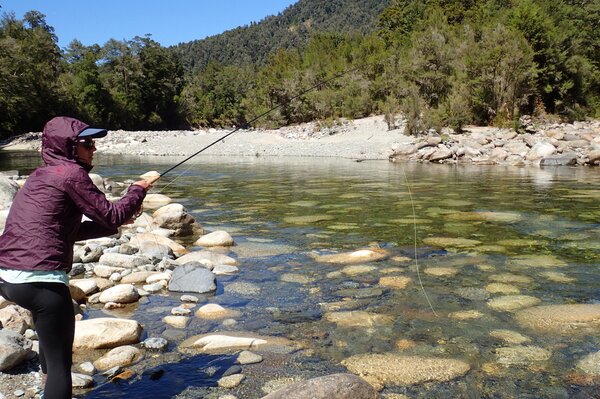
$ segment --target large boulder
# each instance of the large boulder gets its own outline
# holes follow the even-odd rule
[[[161,228],[170,229],[175,231],[174,236],[187,236],[192,235],[196,231],[203,233],[202,226],[196,222],[194,218],[189,214],[181,204],[173,203],[159,208],[153,214],[154,223]]]
[[[114,348],[119,346],[138,343],[140,340],[142,329],[141,325],[136,320],[109,318],[97,318],[85,320],[76,321],[75,336],[73,346],[75,350],[94,349],[101,349]]]
[[[379,398],[379,394],[364,380],[352,374],[345,373],[328,375],[294,383],[269,394],[261,399],[375,399]]]
[[[169,291],[176,292],[185,292],[206,293],[211,292],[216,290],[216,277],[211,271],[201,266],[191,263],[189,263],[178,267],[174,270],[168,285]]]
[[[234,246],[234,241],[230,234],[225,231],[214,231],[199,238],[194,244],[195,245],[206,247],[221,246]]]

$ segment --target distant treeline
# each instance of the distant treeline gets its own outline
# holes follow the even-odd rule
[[[354,118],[384,113],[391,128],[401,114],[407,120],[407,132],[414,134],[447,126],[457,129],[470,123],[512,126],[521,114],[570,120],[600,116],[600,5],[597,0],[393,0],[377,17],[375,27],[365,34],[364,29],[318,30],[302,45],[259,55],[251,61],[214,61],[190,62],[190,53],[182,52],[182,47],[164,48],[149,37],[137,37],[127,41],[111,40],[102,46],[85,46],[75,40],[63,52],[59,49],[53,28],[47,25],[43,14],[32,10],[20,20],[6,13],[0,22],[0,136],[5,137],[27,131],[40,130],[44,122],[54,115],[67,114],[110,129],[167,129],[214,126],[243,126],[254,117],[275,106],[280,107],[256,123],[264,128],[317,120],[325,124],[335,123],[338,118]],[[316,89],[299,98],[292,98],[304,89],[315,85]],[[319,84],[342,71],[350,71],[337,79]],[[318,2],[302,0],[293,7]],[[265,48],[277,48],[275,41]],[[369,1],[354,0],[362,5]]]

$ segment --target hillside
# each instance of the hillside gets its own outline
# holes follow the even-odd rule
[[[174,48],[182,61],[186,70],[202,68],[211,60],[227,65],[262,64],[271,52],[280,48],[288,49],[305,43],[312,33],[326,31],[342,33],[359,32],[363,33],[373,31],[378,16],[392,0],[300,0],[278,15],[268,17],[257,23],[241,27],[204,39],[180,44]]]

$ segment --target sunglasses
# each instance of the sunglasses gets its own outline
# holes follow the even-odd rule
[[[83,146],[83,147],[87,149],[91,149],[95,147],[95,141],[93,140],[87,140],[83,141],[80,141],[77,143]]]

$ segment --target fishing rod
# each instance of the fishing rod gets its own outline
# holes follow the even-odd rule
[[[168,173],[172,171],[206,150],[220,142],[224,141],[228,137],[245,128],[250,127],[253,123],[271,113],[282,107],[285,104],[280,104],[275,106],[260,114],[241,126],[236,128],[202,148],[186,158],[162,172],[147,179],[151,183],[153,183]],[[299,98],[315,89],[339,78],[350,73],[358,70],[367,64],[363,64],[343,71],[325,80],[320,81],[295,95],[288,100],[288,103],[298,98]]]

